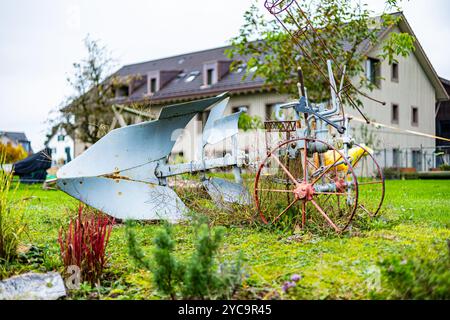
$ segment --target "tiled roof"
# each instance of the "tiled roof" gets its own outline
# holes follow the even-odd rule
[[[232,93],[243,93],[263,90],[264,79],[257,77],[253,80],[251,74],[244,79],[245,69],[241,72],[229,72],[216,83],[206,88],[202,88],[203,82],[203,77],[202,73],[204,63],[215,61],[230,61],[224,52],[231,46],[226,46],[217,48],[184,54],[135,64],[125,65],[113,75],[123,77],[140,75],[144,77],[150,72],[155,71],[180,71],[179,76],[172,80],[151,96],[151,99],[147,94],[147,81],[142,81],[138,87],[133,89],[129,98],[121,98],[120,102],[127,102],[144,101],[148,99],[150,103],[155,103],[171,101],[184,100],[209,96],[226,91]],[[365,40],[358,46],[357,50],[364,53],[367,53],[372,49],[369,40]],[[197,72],[198,74],[193,81],[189,82],[185,81],[191,72]],[[345,50],[351,50],[352,46],[351,41],[346,41],[342,44]],[[379,39],[388,31],[388,27],[382,27],[378,35]],[[395,13],[391,15],[397,16],[402,15],[402,13]],[[242,58],[243,62],[248,59]]]
[[[450,87],[450,80],[448,80],[444,78],[441,77],[439,78],[441,82],[445,85]]]
[[[244,80],[243,78],[245,71],[239,72],[229,72],[222,77],[218,82],[206,88],[201,88],[203,84],[203,64],[212,61],[231,61],[225,54],[225,50],[230,47],[221,47],[212,49],[179,55],[171,57],[139,63],[124,66],[116,72],[116,76],[123,77],[133,75],[137,75],[146,76],[147,73],[153,71],[168,71],[179,70],[179,75],[150,97],[151,101],[164,100],[200,95],[211,95],[219,92],[230,91],[238,91],[252,88],[256,89],[261,88],[264,82],[261,78],[252,79],[251,74]],[[139,87],[134,89],[128,99],[132,101],[138,101],[147,98],[147,85],[145,81]],[[186,80],[192,71],[199,73],[192,81],[188,82]]]
[[[8,138],[13,141],[17,142],[29,142],[29,141],[24,132],[14,132],[0,131],[0,137],[3,136],[7,137]]]

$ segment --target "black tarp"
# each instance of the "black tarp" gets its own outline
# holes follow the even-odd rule
[[[14,175],[20,176],[20,183],[42,183],[46,180],[47,171],[51,166],[52,161],[51,156],[51,150],[48,148],[46,148],[30,156],[23,160],[17,162],[13,165],[13,169]]]

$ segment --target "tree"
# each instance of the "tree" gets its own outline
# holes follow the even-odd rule
[[[312,0],[295,2],[289,1],[271,1],[285,6],[291,3],[290,9],[277,15],[286,28],[276,20],[268,20],[254,4],[244,14],[245,23],[241,27],[239,34],[231,40],[232,47],[226,52],[230,58],[239,56],[244,58],[233,63],[234,68],[246,63],[246,76],[259,77],[263,78],[267,87],[281,93],[297,96],[296,73],[298,66],[302,66],[309,97],[312,101],[323,101],[329,99],[330,89],[327,77],[326,59],[321,58],[321,54],[327,58],[333,56],[335,61],[334,67],[343,70],[342,66],[346,66],[347,79],[359,78],[359,83],[346,89],[350,98],[361,104],[357,97],[358,91],[364,87],[373,88],[373,84],[364,77],[364,62],[366,58],[363,49],[378,42],[381,31],[398,23],[402,16],[387,12],[399,9],[399,0],[386,0],[386,7],[379,20],[375,19],[372,11],[352,0]],[[381,58],[394,62],[398,55],[408,56],[413,49],[414,39],[411,35],[404,33],[392,33],[383,44]],[[307,26],[305,16],[309,18],[313,27]],[[338,72],[334,75],[338,81],[342,74]],[[295,40],[290,36],[294,34]]]
[[[4,156],[4,161],[9,164],[12,163],[25,159],[28,155],[23,146],[19,144],[19,145],[15,146],[8,142],[4,144],[0,142],[0,158]]]
[[[119,85],[123,84],[123,79],[119,81],[118,77],[110,76],[114,63],[105,47],[101,46],[98,42],[87,37],[84,41],[87,52],[87,57],[79,62],[73,64],[74,69],[72,75],[66,80],[73,90],[73,94],[68,97],[59,110],[60,116],[56,121],[53,128],[61,126],[66,130],[67,134],[88,144],[93,144],[106,134],[113,118],[113,113],[111,107],[111,100],[114,96],[115,90]]]

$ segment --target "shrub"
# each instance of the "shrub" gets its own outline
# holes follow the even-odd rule
[[[4,154],[4,163],[13,163],[21,160],[26,158],[27,157],[27,153],[23,147],[21,146],[23,145],[14,146],[10,143],[5,144],[1,143],[0,144],[0,154]]]
[[[17,200],[16,193],[19,184],[17,183],[15,188],[12,188],[12,183],[13,175],[0,169],[0,261],[10,262],[17,257],[17,249],[22,235],[26,232],[27,226],[24,220],[24,200]],[[0,165],[5,163],[6,156],[0,153]]]
[[[382,274],[385,278],[388,286],[393,289],[389,298],[400,299],[434,299],[442,299],[446,300],[450,299],[450,240],[448,240],[448,250],[442,250],[438,251],[438,256],[433,258],[413,257],[403,258],[396,256],[390,257],[384,260],[380,263]]]
[[[385,179],[390,180],[395,179],[414,180],[419,178],[419,173],[410,171],[408,171],[409,169],[393,167],[387,167],[382,169],[383,175]]]
[[[129,253],[138,266],[153,272],[153,281],[159,292],[173,299],[181,298],[186,299],[223,299],[232,297],[241,284],[242,280],[242,255],[238,257],[235,262],[218,265],[217,260],[217,255],[223,235],[223,228],[216,228],[212,229],[205,223],[195,225],[196,236],[195,250],[189,259],[182,261],[176,258],[174,254],[175,245],[172,226],[167,224],[159,231],[154,240],[153,260],[146,259],[136,240],[136,236],[131,223],[127,222],[127,233]]]
[[[399,169],[400,168],[391,167],[387,167],[382,169],[383,175],[385,179],[400,179],[401,177],[401,173]]]
[[[77,217],[70,220],[69,227],[65,230],[60,228],[58,240],[60,247],[61,256],[66,269],[70,266],[77,265],[80,269],[81,280],[86,281],[93,285],[99,284],[100,279],[107,262],[106,249],[114,222],[114,219],[110,219],[99,212],[94,210],[87,210],[80,204]]]
[[[450,165],[448,164],[443,164],[439,166],[439,169],[443,171],[450,171]]]
[[[238,128],[244,131],[246,131],[263,128],[263,124],[260,117],[258,116],[253,116],[253,117],[244,112],[240,116],[238,120]]]
[[[405,172],[401,174],[401,178],[405,180],[415,180],[419,179],[419,173],[415,172]]]

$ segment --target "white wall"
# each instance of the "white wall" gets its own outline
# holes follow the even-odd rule
[[[435,134],[435,107],[436,101],[435,90],[414,54],[411,54],[408,58],[399,57],[399,83],[391,81],[391,67],[386,60],[381,63],[381,76],[385,78],[381,82],[381,88],[371,92],[366,90],[370,96],[387,103],[385,107],[363,97],[364,111],[370,118],[378,122],[405,130],[410,130],[417,131],[433,135]],[[411,147],[423,145],[424,146],[435,146],[435,140],[410,134],[400,133],[390,130],[379,130],[378,132],[382,138],[385,147],[395,147],[400,146]],[[391,123],[391,104],[399,104],[399,124]],[[418,126],[412,126],[411,121],[412,106],[419,108],[419,122]],[[375,57],[381,52],[378,46],[368,56]],[[358,113],[348,108],[347,109],[353,114],[360,117]]]
[[[59,129],[55,135],[50,139],[47,145],[52,151],[52,166],[55,166],[67,163],[67,159],[66,148],[70,148],[70,156],[73,161],[75,152],[74,147],[74,142],[72,138],[66,134],[63,129]],[[64,136],[64,141],[58,141],[58,136]]]
[[[408,58],[398,57],[399,71],[399,82],[391,81],[391,65],[386,61],[381,61],[381,74],[382,78],[380,88],[372,91],[364,90],[372,97],[387,103],[385,107],[366,98],[361,98],[364,104],[363,112],[373,121],[401,129],[402,131],[393,130],[385,128],[374,129],[380,142],[376,147],[383,150],[383,154],[378,156],[379,161],[387,166],[394,166],[393,160],[392,147],[402,150],[403,166],[412,166],[412,149],[420,151],[421,149],[427,158],[421,161],[426,162],[435,161],[431,158],[436,140],[404,132],[404,130],[410,130],[435,135],[435,111],[436,97],[435,90],[415,55],[411,54]],[[399,108],[399,119],[398,124],[391,122],[392,104],[397,104]],[[418,126],[414,126],[411,121],[412,107],[418,108],[419,120]],[[377,45],[369,54],[370,57],[376,58],[381,51],[381,45]],[[361,119],[361,117],[357,111],[347,107],[347,112]],[[361,123],[353,121],[353,127],[359,128]],[[355,130],[355,135],[358,136],[359,129]],[[397,28],[393,32],[400,32]],[[386,156],[383,149],[387,149]]]

